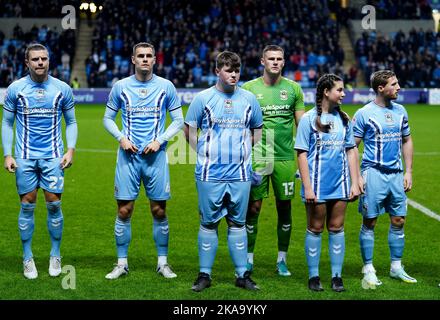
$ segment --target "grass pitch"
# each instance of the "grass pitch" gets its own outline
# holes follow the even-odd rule
[[[255,254],[255,269],[253,278],[262,289],[258,292],[248,292],[234,287],[234,271],[227,247],[225,222],[221,223],[219,230],[219,246],[213,271],[213,286],[201,293],[193,293],[190,288],[198,273],[197,234],[199,225],[193,164],[170,164],[172,199],[166,204],[170,228],[169,261],[178,275],[177,279],[164,279],[155,273],[156,254],[152,233],[152,219],[143,190],[137,201],[132,221],[132,240],[129,252],[130,275],[114,281],[105,280],[104,276],[111,270],[116,260],[116,251],[113,231],[116,212],[113,188],[117,143],[103,128],[104,105],[77,105],[76,110],[79,133],[74,165],[65,172],[65,189],[62,199],[62,208],[65,220],[62,247],[63,265],[72,265],[75,271],[76,281],[62,277],[74,275],[70,272],[54,279],[47,274],[50,246],[46,223],[46,210],[43,197],[40,190],[35,215],[35,231],[33,241],[34,256],[39,273],[38,279],[31,281],[24,278],[22,272],[22,251],[17,224],[19,205],[14,176],[4,170],[0,171],[1,194],[0,209],[2,220],[0,227],[0,299],[77,299],[122,300],[126,299],[167,300],[214,300],[218,299],[231,300],[333,300],[364,300],[369,299],[402,300],[440,299],[440,290],[437,286],[440,281],[440,223],[409,206],[405,229],[406,241],[403,262],[408,273],[418,279],[418,284],[410,285],[389,278],[389,251],[387,241],[389,216],[380,216],[376,230],[374,263],[383,285],[376,290],[365,291],[361,288],[362,268],[358,239],[361,217],[357,212],[357,202],[349,205],[345,222],[346,252],[343,276],[347,292],[336,294],[329,288],[331,279],[327,231],[323,235],[320,275],[325,291],[321,293],[310,292],[307,287],[307,269],[304,251],[304,240],[306,224],[304,207],[299,198],[300,182],[296,183],[296,197],[293,201],[293,228],[287,263],[292,273],[292,277],[282,278],[276,275],[275,267],[277,252],[275,204],[272,195],[263,202]],[[435,212],[440,213],[440,202],[436,199],[440,193],[440,125],[440,106],[407,105],[415,148],[413,184],[409,197]],[[343,106],[351,116],[359,106]],[[75,289],[63,289],[63,281],[72,287],[75,283]]]

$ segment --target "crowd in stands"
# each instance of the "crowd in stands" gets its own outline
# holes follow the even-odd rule
[[[114,82],[132,73],[131,55],[132,45],[141,41],[147,41],[155,44],[157,57],[156,68],[157,74],[171,80],[178,87],[205,87],[215,82],[214,65],[215,57],[220,51],[229,50],[238,53],[242,59],[242,73],[241,80],[245,81],[257,77],[263,73],[260,58],[261,52],[265,45],[274,43],[282,46],[285,50],[286,65],[284,70],[285,75],[300,82],[305,87],[314,87],[319,75],[325,72],[333,72],[342,75],[342,65],[344,58],[344,52],[338,44],[339,26],[332,11],[332,7],[327,6],[327,1],[287,1],[251,0],[241,1],[217,0],[210,2],[168,0],[145,3],[141,3],[125,0],[114,1],[105,1],[97,19],[93,37],[92,51],[86,62],[87,79],[89,87],[111,87]]]
[[[43,18],[59,18],[63,16],[62,9],[63,5],[71,5],[75,7],[75,8],[79,8],[82,1],[78,0],[70,0],[65,2],[57,0],[31,0],[33,1],[25,0],[0,0],[0,18],[36,18],[34,17]]]
[[[372,72],[381,69],[391,69],[395,71],[399,78],[400,87],[440,87],[440,33],[436,33],[432,31],[417,30],[413,28],[406,36],[402,31],[396,33],[384,34],[373,32],[370,33],[364,32],[361,38],[356,41],[355,50],[359,62],[360,68],[364,71],[366,83]]]
[[[75,34],[74,30],[62,30],[61,27],[57,28],[52,28],[44,24],[36,24],[29,30],[23,30],[23,27],[17,22],[11,35],[6,34],[0,28],[0,87],[6,87],[13,81],[25,75],[27,71],[24,61],[24,57],[26,46],[33,42],[38,42],[43,44],[49,49],[50,59],[50,72],[52,76],[59,78],[65,82],[70,83],[71,70],[75,51]],[[71,0],[67,3],[56,0],[0,0],[0,18],[61,18],[67,13],[62,13],[62,7],[67,4],[78,8],[81,2],[80,0]]]
[[[236,51],[242,58],[242,82],[262,75],[260,60],[261,50],[268,44],[278,44],[284,48],[286,63],[283,75],[300,83],[304,88],[314,87],[320,74],[331,72],[343,77],[346,83],[356,86],[358,68],[363,71],[367,84],[371,73],[379,69],[388,68],[395,70],[403,87],[440,87],[440,34],[431,31],[413,30],[406,35],[402,32],[387,34],[377,32],[365,33],[355,42],[355,52],[359,62],[345,74],[343,70],[344,52],[339,43],[339,29],[349,17],[356,17],[353,12],[340,6],[339,1],[311,0],[285,1],[273,2],[269,0],[247,0],[243,1],[215,0],[207,3],[194,0],[166,0],[143,3],[126,0],[99,0],[104,9],[97,14],[90,55],[85,62],[88,87],[111,87],[116,81],[133,73],[131,58],[133,44],[143,41],[152,42],[156,48],[156,74],[171,80],[178,87],[205,87],[213,84],[216,80],[214,63],[216,55],[223,50]],[[59,30],[42,25],[24,31],[17,23],[12,36],[6,37],[0,28],[0,87],[5,87],[25,74],[24,53],[26,46],[32,42],[40,42],[49,48],[51,75],[70,83],[74,82],[70,77],[75,48],[75,30]],[[430,3],[425,0],[375,0],[365,2],[376,7],[377,19],[432,19]],[[60,1],[46,1],[0,0],[0,17],[62,17]],[[68,2],[78,8],[81,1],[75,0]]]
[[[374,6],[376,10],[376,19],[408,19],[410,20],[419,19],[427,20],[425,19],[432,19],[432,9],[430,5],[428,0],[369,0],[365,2],[368,5]],[[357,17],[361,19],[361,16]]]
[[[55,28],[51,29],[46,24],[39,27],[35,25],[29,30],[24,30],[17,24],[14,29],[12,37],[7,39],[4,34],[0,29],[0,87],[6,87],[15,80],[20,78],[26,74],[27,70],[24,62],[26,47],[33,42],[38,42],[44,45],[49,49],[50,61],[49,67],[51,75],[64,81],[70,83],[71,70],[75,51],[75,34],[74,30],[65,30],[60,32]]]

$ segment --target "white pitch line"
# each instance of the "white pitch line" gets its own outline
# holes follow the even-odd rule
[[[407,200],[409,205],[416,209],[420,211],[424,214],[438,221],[440,221],[440,215],[439,215],[431,210],[418,203],[415,201],[408,198]]]
[[[414,152],[414,155],[417,156],[439,156],[440,154],[440,152]]]
[[[116,148],[115,150],[102,149],[85,149],[79,148],[75,150],[79,152],[101,153],[115,153],[117,152]]]

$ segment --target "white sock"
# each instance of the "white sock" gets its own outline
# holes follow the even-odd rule
[[[397,270],[401,268],[402,267],[401,264],[401,260],[396,260],[398,261],[391,261],[391,269],[393,270]]]
[[[367,263],[369,264],[365,264],[363,268],[364,273],[371,272],[369,271],[373,271],[375,270],[373,264],[371,263]]]
[[[118,258],[118,262],[117,263],[118,265],[122,265],[127,266],[128,264],[128,259],[126,258]]]
[[[281,251],[279,251],[278,254],[277,263],[283,260],[286,262],[286,260],[287,252]]]
[[[247,256],[247,262],[251,264],[253,264],[253,261],[254,253],[248,253]]]
[[[167,264],[167,256],[158,256],[158,266],[161,266]]]

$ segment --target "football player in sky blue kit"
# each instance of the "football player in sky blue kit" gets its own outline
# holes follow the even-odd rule
[[[307,216],[307,230],[305,240],[305,251],[309,272],[308,286],[311,291],[323,291],[319,275],[319,263],[321,251],[322,233],[326,224],[329,234],[329,251],[332,275],[331,286],[332,290],[340,292],[345,290],[341,276],[345,252],[345,245],[344,224],[347,201],[355,200],[360,193],[358,178],[357,158],[358,154],[353,135],[352,126],[347,114],[339,109],[345,95],[343,83],[341,78],[333,74],[325,74],[317,81],[316,107],[309,111],[301,118],[297,132],[295,147],[298,153],[298,165],[302,181],[301,196],[305,204]]]
[[[404,225],[407,212],[406,193],[412,189],[412,169],[413,145],[408,122],[408,115],[404,107],[392,101],[397,98],[400,87],[394,71],[382,70],[371,74],[371,86],[376,94],[376,99],[357,111],[353,119],[353,127],[356,145],[363,141],[364,145],[361,168],[362,175],[360,179],[364,186],[364,192],[359,201],[359,211],[363,216],[363,222],[360,232],[360,244],[362,257],[364,265],[362,271],[364,275],[361,286],[365,289],[373,289],[382,283],[377,277],[373,264],[374,230],[378,216],[386,212],[390,215],[390,225],[388,237],[391,259],[390,277],[409,283],[414,283],[418,281],[407,274],[401,263],[404,246]],[[400,154],[403,154],[405,165],[405,173],[404,173]]]
[[[216,85],[197,94],[191,103],[185,119],[185,135],[192,148],[197,151],[197,161],[195,173],[200,217],[200,227],[198,235],[198,246],[200,271],[192,289],[198,293],[211,285],[211,273],[218,245],[218,224],[224,216],[228,225],[228,231],[227,240],[230,254],[235,267],[236,279],[235,286],[251,290],[260,289],[250,277],[250,272],[246,270],[247,256],[247,236],[245,226],[245,221],[251,183],[252,168],[251,159],[252,144],[255,136],[254,129],[261,128],[263,123],[262,113],[257,100],[253,94],[236,86],[239,80],[241,63],[239,56],[233,52],[224,51],[217,56],[216,63],[216,73],[218,77]],[[196,137],[199,129],[200,135]]]
[[[61,272],[61,260],[60,249],[63,227],[63,215],[61,209],[61,199],[64,183],[64,170],[72,165],[72,161],[77,138],[77,128],[72,90],[67,84],[48,75],[49,65],[49,54],[47,48],[40,44],[32,44],[27,47],[25,54],[25,62],[30,74],[14,82],[8,87],[3,108],[2,139],[5,159],[4,164],[6,170],[15,174],[17,189],[21,203],[18,224],[24,253],[23,258],[24,276],[29,279],[34,279],[38,277],[38,272],[34,260],[31,246],[34,229],[34,212],[36,205],[38,187],[43,189],[48,212],[47,224],[51,242],[51,247],[49,263],[49,275],[56,278]],[[68,151],[64,153],[61,128],[62,115],[66,123],[66,136]],[[12,155],[13,134],[13,125],[16,119],[14,158]]]
[[[132,62],[135,67],[135,74],[115,83],[110,93],[104,118],[104,125],[106,129],[120,144],[118,152],[115,179],[115,196],[118,206],[118,210],[114,231],[116,242],[118,260],[114,269],[106,275],[106,279],[116,279],[128,273],[128,249],[131,239],[131,217],[134,207],[134,203],[139,194],[141,182],[143,182],[153,218],[153,235],[158,255],[157,272],[166,278],[175,278],[176,276],[167,261],[169,233],[169,227],[166,212],[166,202],[170,197],[170,184],[168,162],[166,151],[167,141],[173,137],[183,127],[183,117],[180,100],[173,84],[169,81],[154,74],[153,69],[155,62],[155,50],[152,44],[146,43],[138,43],[133,47]],[[118,128],[114,120],[120,109],[122,114],[122,133]],[[166,112],[170,113],[172,122],[165,131]]]

